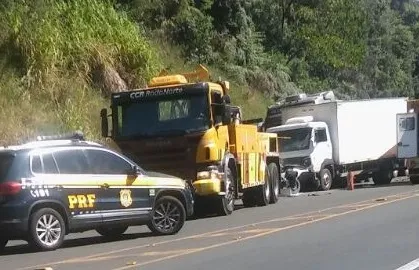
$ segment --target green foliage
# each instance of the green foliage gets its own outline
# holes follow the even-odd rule
[[[0,130],[0,138],[8,142],[40,132],[54,132],[80,129],[93,138],[99,138],[99,110],[110,102],[96,89],[104,91],[106,78],[96,74],[116,74],[108,89],[115,86],[140,87],[163,66],[173,72],[191,70],[200,62],[210,68],[214,80],[220,77],[231,81],[231,94],[234,103],[241,105],[247,118],[264,117],[266,106],[276,98],[299,92],[317,92],[329,89],[334,91],[339,98],[368,98],[388,96],[419,96],[419,2],[411,0],[158,0],[2,0],[0,4],[0,25],[4,26],[0,34],[0,104],[3,109],[0,116],[4,128]]]
[[[21,0],[12,3],[4,8],[1,13],[7,18],[7,27],[12,43],[10,53],[20,54],[29,84],[43,85],[50,74],[59,73],[64,70],[70,70],[84,74],[88,74],[100,64],[121,65],[125,68],[127,72],[136,74],[140,78],[147,78],[156,72],[155,53],[144,38],[139,28],[134,24],[122,13],[117,13],[109,2],[98,0],[87,1],[79,0],[70,1],[58,0],[40,0],[32,1]]]
[[[211,42],[213,35],[213,30],[211,18],[205,15],[197,9],[193,7],[189,7],[178,14],[174,19],[172,24],[168,27],[167,31],[171,33],[174,39],[177,43],[182,45],[185,59],[190,61],[194,61],[202,63],[208,63],[213,61],[213,49],[211,46]]]
[[[302,7],[298,10],[297,15],[303,18],[305,22],[297,32],[297,35],[304,45],[307,57],[313,64],[316,68],[325,69],[331,68],[333,69],[350,68],[355,67],[362,62],[366,45],[364,41],[365,33],[364,27],[366,22],[364,8],[362,0],[346,0],[342,1],[332,0],[322,1],[322,5],[315,8],[306,7]],[[321,77],[325,74],[317,74]]]

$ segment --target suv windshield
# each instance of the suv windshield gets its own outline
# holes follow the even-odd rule
[[[117,105],[116,125],[117,136],[120,138],[128,138],[146,136],[156,136],[181,135],[192,132],[205,130],[209,128],[210,122],[208,100],[204,93],[199,95],[167,97],[160,99],[144,100]]]
[[[278,132],[279,144],[280,152],[287,152],[294,151],[305,150],[309,149],[312,130],[312,128],[299,128],[297,129],[287,130]]]
[[[14,157],[13,155],[9,154],[1,153],[0,156],[0,182],[3,182],[9,171],[13,161]]]

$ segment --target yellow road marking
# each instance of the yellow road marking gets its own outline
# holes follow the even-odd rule
[[[360,209],[350,210],[344,213],[354,212],[372,207],[373,207],[397,201],[395,200],[380,202],[374,201],[376,200],[383,197],[379,197],[377,198],[369,199],[357,202],[324,208],[325,209],[311,211],[286,217],[272,219],[228,228],[221,229],[209,232],[173,239],[162,241],[152,244],[148,244],[114,250],[93,254],[88,256],[72,258],[58,261],[20,268],[16,270],[25,270],[48,266],[77,262],[87,261],[93,258],[98,257],[106,256],[117,253],[129,251],[155,246],[192,239],[205,235],[215,235],[221,233],[239,229],[273,222],[297,219],[309,219],[306,223],[296,224],[299,226],[323,220],[323,219],[332,218],[328,215],[318,215],[323,212],[339,208],[354,206],[358,204],[370,202],[367,207]],[[386,196],[386,198],[399,197],[400,200],[406,199],[417,196],[418,190],[415,190]],[[248,239],[246,237],[240,240]],[[416,195],[408,195],[412,193]],[[318,216],[322,217],[316,219]],[[238,242],[236,240],[231,242]],[[140,264],[135,265],[139,266]]]
[[[214,244],[206,247],[195,249],[181,253],[173,255],[144,262],[136,265],[135,267],[144,266],[149,264],[167,260],[178,257],[198,252],[205,251],[211,249],[220,247],[246,240],[257,238],[267,235],[275,233],[281,231],[294,228],[299,227],[321,221],[345,215],[352,213],[361,211],[379,206],[384,205],[403,200],[419,196],[419,194],[415,194],[410,196],[400,198],[378,204],[367,206],[363,208],[348,211],[337,214],[332,214],[328,216],[318,219],[311,221],[304,222],[275,229],[264,232],[258,234],[229,241],[222,243]],[[115,268],[112,270],[123,270],[132,268],[134,266],[124,266],[126,267]]]

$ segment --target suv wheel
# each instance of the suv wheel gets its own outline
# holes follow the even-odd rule
[[[29,237],[30,241],[29,242],[38,249],[47,251],[52,250],[59,248],[62,244],[64,240],[65,232],[65,225],[64,221],[62,217],[56,210],[49,208],[44,208],[38,210],[31,215]]]
[[[128,226],[120,226],[116,227],[102,227],[96,228],[96,231],[101,235],[105,237],[114,237],[122,235],[128,228]]]
[[[155,206],[151,214],[151,219],[147,226],[153,232],[160,235],[165,235],[176,234],[183,226],[185,222],[186,218],[186,212],[184,207],[182,203],[177,199],[171,196],[163,196],[156,201]]]

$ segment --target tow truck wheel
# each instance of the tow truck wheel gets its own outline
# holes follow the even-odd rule
[[[330,170],[326,168],[325,168],[321,170],[319,175],[320,181],[320,190],[325,191],[329,190],[331,188],[332,184],[332,176]]]
[[[225,183],[225,194],[226,195],[217,197],[218,203],[218,214],[223,215],[231,215],[234,210],[234,181],[234,177],[229,167],[228,169],[228,166],[225,170],[225,174],[226,178]]]
[[[258,205],[261,206],[265,206],[269,204],[271,193],[271,185],[269,179],[270,181],[268,166],[266,166],[265,173],[265,181],[263,185],[258,187],[257,188]]]
[[[116,227],[100,227],[95,230],[101,235],[105,237],[116,237],[122,235],[128,228],[128,226],[120,226]]]
[[[151,220],[147,225],[150,230],[154,233],[160,235],[167,235],[176,234],[183,226],[186,220],[186,213],[185,209],[183,205],[177,198],[170,196],[163,196],[157,200],[151,214]]]
[[[275,204],[278,200],[280,195],[279,180],[279,175],[278,166],[274,163],[270,163],[268,166],[270,180],[271,188],[270,204]]]
[[[33,213],[30,218],[29,242],[37,249],[47,251],[54,250],[60,247],[64,241],[65,231],[65,225],[64,221],[62,217],[56,210],[49,208],[42,208]]]

